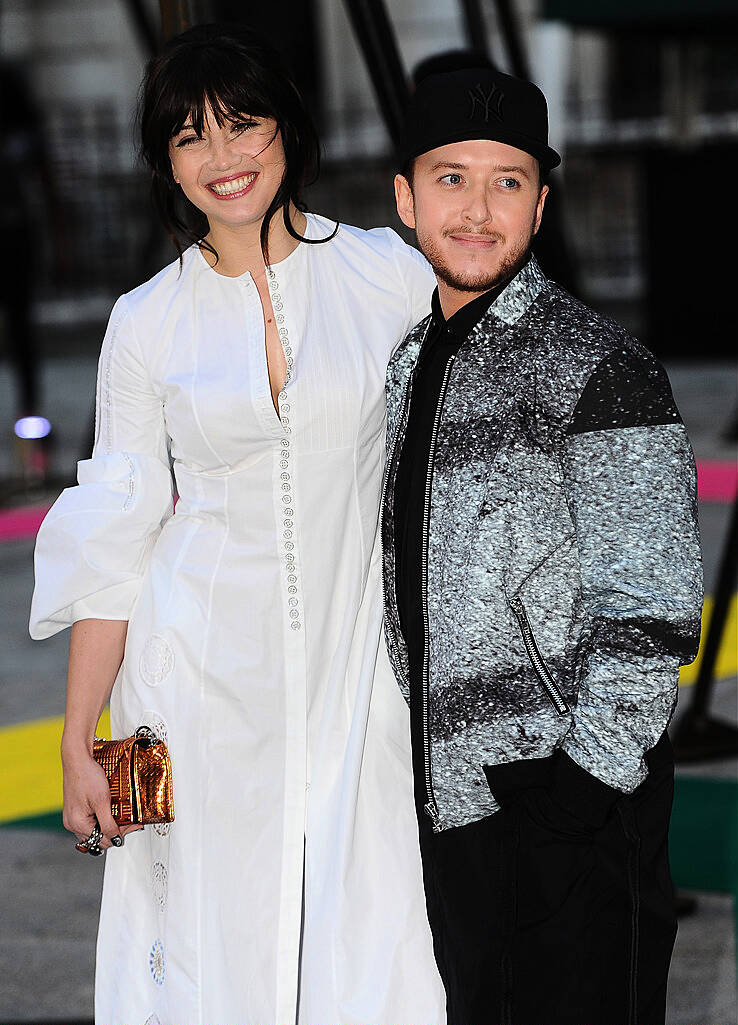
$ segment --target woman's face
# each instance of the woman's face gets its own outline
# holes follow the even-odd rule
[[[218,125],[211,108],[207,107],[201,137],[196,134],[190,117],[179,133],[170,139],[169,150],[174,178],[190,201],[205,214],[212,230],[217,224],[234,228],[261,223],[282,180],[285,169],[285,157],[281,137],[275,119],[245,115],[240,120],[224,121],[223,126]]]

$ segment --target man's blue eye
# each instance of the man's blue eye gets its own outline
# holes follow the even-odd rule
[[[519,181],[514,178],[508,177],[501,180],[505,185],[505,187],[511,189],[519,187]]]
[[[441,181],[447,182],[448,184],[455,185],[460,183],[462,179],[460,175],[455,173],[451,173],[442,177]]]

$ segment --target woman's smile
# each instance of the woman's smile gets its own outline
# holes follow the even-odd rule
[[[239,198],[251,190],[258,176],[258,172],[251,172],[244,175],[233,175],[217,179],[210,182],[205,186],[216,198],[224,200],[231,200]]]

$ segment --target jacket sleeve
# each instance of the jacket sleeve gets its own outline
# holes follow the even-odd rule
[[[163,522],[173,510],[173,487],[162,401],[151,384],[124,297],[120,298],[112,311],[99,359],[96,410],[96,434],[92,457],[78,464],[78,485],[64,490],[43,521],[37,539],[35,553],[35,586],[30,615],[30,634],[35,639],[45,638],[83,618],[129,619],[149,557]]]
[[[692,451],[663,368],[645,352],[627,348],[608,355],[591,374],[569,422],[563,448],[563,477],[570,511],[575,527],[581,565],[583,630],[579,661],[579,694],[572,727],[562,746],[565,753],[595,778],[620,791],[631,792],[647,777],[645,753],[655,745],[668,724],[676,703],[679,667],[695,658],[699,640],[702,588],[701,562],[697,520],[695,467]]]

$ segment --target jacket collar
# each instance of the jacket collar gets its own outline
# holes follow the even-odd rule
[[[483,318],[482,323],[499,322],[508,327],[514,324],[527,310],[548,285],[548,281],[532,253],[527,262],[505,288],[489,309],[487,316]]]
[[[472,336],[482,328],[485,332],[499,324],[505,328],[512,326],[529,308],[535,300],[549,285],[549,281],[541,270],[532,253],[526,264],[506,286],[472,330]],[[411,365],[416,361],[422,342],[432,324],[433,317],[432,312],[416,325],[409,333],[393,355],[392,363],[409,360]]]

